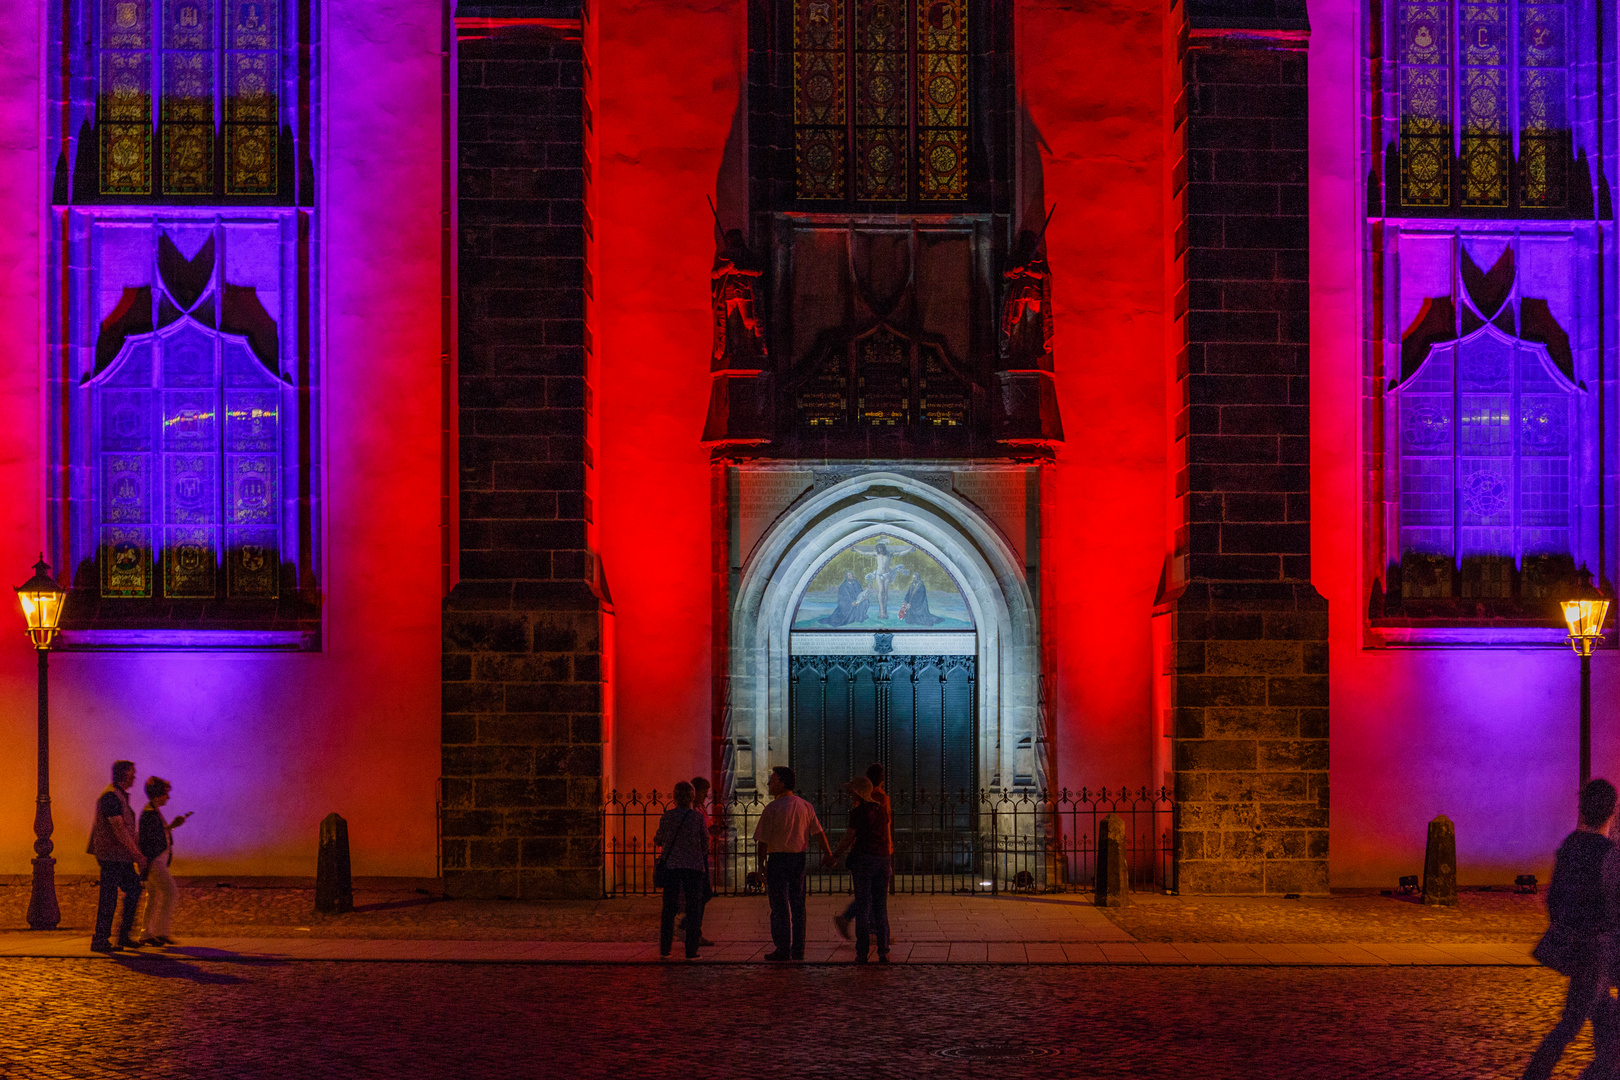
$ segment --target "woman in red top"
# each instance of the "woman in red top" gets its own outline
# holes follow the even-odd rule
[[[886,806],[874,800],[873,782],[863,776],[850,781],[845,788],[855,800],[845,837],[833,854],[833,862],[849,851],[849,865],[854,881],[854,899],[856,934],[856,963],[868,963],[872,936],[875,935],[879,962],[888,962],[889,944],[889,927],[886,902],[891,865],[889,838],[889,814]]]

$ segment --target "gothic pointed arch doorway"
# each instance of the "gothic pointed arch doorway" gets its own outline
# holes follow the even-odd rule
[[[891,790],[931,793],[1040,787],[1047,772],[1041,714],[1039,627],[1027,570],[1003,534],[979,509],[935,478],[879,469],[824,477],[783,511],[752,547],[731,594],[727,675],[722,715],[723,785],[733,791],[763,790],[770,767],[791,764],[800,775],[801,792],[830,791],[875,760],[889,769]]]
[[[954,573],[904,528],[870,527],[827,554],[802,591],[791,622],[787,756],[805,792],[828,793],[875,761],[884,766],[890,792],[966,793],[979,787],[977,721],[977,634],[971,610]]]

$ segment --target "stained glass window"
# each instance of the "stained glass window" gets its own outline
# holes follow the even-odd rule
[[[1451,120],[1449,5],[1440,3],[1404,3],[1399,6],[1398,33],[1401,176],[1403,203],[1424,206],[1448,205],[1450,200]]]
[[[1471,206],[1507,206],[1509,185],[1508,162],[1507,8],[1505,3],[1462,3],[1460,11],[1462,205]]]
[[[966,196],[967,124],[967,57],[966,0],[917,0],[918,74],[917,84],[919,147],[919,192],[926,199],[958,199]]]
[[[905,29],[905,7],[902,0],[855,0],[856,29],[855,52],[856,198],[864,201],[897,200],[906,197],[907,88],[909,67]]]
[[[1538,3],[1521,5],[1519,46],[1520,66],[1519,84],[1521,187],[1524,206],[1555,207],[1567,204],[1567,163],[1569,155],[1566,72],[1566,14],[1562,3]]]
[[[1483,600],[1510,596],[1512,567],[1567,558],[1572,549],[1572,434],[1576,388],[1551,360],[1543,347],[1517,340],[1488,325],[1456,342],[1435,347],[1423,365],[1396,390],[1403,595],[1412,600],[1452,596],[1452,566],[1462,567],[1461,596]],[[1536,574],[1526,574],[1525,595],[1534,598]]]
[[[277,193],[282,64],[282,14],[277,0],[100,0],[98,119],[101,157],[100,190],[105,195],[153,193],[180,195],[261,195]],[[157,101],[158,177],[153,178],[153,100]],[[217,175],[217,164],[223,161],[223,176]]]
[[[842,197],[845,171],[846,115],[846,28],[844,4],[839,0],[794,0],[794,113],[798,195],[805,200]]]
[[[798,199],[885,203],[966,199],[967,194],[968,90],[968,0],[793,0],[793,93],[795,188]]]
[[[835,352],[820,365],[806,385],[801,388],[796,396],[796,408],[799,425],[812,429],[840,427],[847,421],[848,403],[848,386],[847,357],[841,352]]]
[[[935,427],[958,427],[966,425],[970,395],[967,383],[954,373],[935,349],[929,348],[924,353],[922,375],[920,382],[920,409],[924,422]]]
[[[875,427],[905,426],[910,420],[911,360],[909,342],[882,328],[857,343],[858,414],[862,424]]]
[[[114,356],[87,383],[96,469],[93,483],[102,596],[151,597],[159,581],[162,596],[173,599],[273,598],[278,595],[282,519],[283,415],[288,387],[245,336],[214,329],[218,284],[211,238],[188,261],[170,262],[159,275],[159,304],[170,322],[155,331],[128,336]],[[180,284],[186,269],[202,269],[201,296]]]
[[[150,192],[152,144],[151,48],[152,44],[150,0],[103,0],[100,15],[99,95],[98,99],[102,193],[145,194]]]
[[[226,194],[271,193],[276,191],[279,63],[279,13],[276,3],[241,2],[229,4],[225,61],[224,113],[226,173],[224,183]]]
[[[1471,0],[1457,4],[1398,0],[1392,25],[1399,118],[1400,202],[1409,207],[1485,209],[1510,207],[1559,208],[1567,206],[1570,145],[1568,14],[1564,3],[1523,0]]]
[[[52,294],[46,344],[61,361],[49,374],[47,431],[53,435],[47,518],[50,541],[84,599],[71,630],[86,647],[172,647],[182,640],[152,634],[242,635],[231,647],[318,649],[322,467],[319,434],[321,338],[317,285],[323,268],[308,239],[319,234],[313,187],[319,175],[320,88],[314,28],[322,24],[317,0],[71,0],[50,10],[49,80],[67,93],[50,126],[50,158],[69,163],[69,175],[53,189]]]
[[[161,117],[164,193],[212,193],[213,185],[214,93],[216,49],[212,4],[191,0],[163,0]]]
[[[833,349],[799,387],[795,395],[796,423],[812,431],[856,426],[886,429],[904,429],[915,419],[924,430],[965,428],[970,423],[971,385],[951,368],[936,346],[919,344],[882,326],[846,348]]]

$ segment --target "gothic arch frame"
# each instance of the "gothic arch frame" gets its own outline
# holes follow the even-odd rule
[[[1045,787],[1047,768],[1042,698],[1039,613],[1022,562],[995,525],[966,499],[910,475],[876,469],[808,493],[782,513],[758,541],[743,567],[731,607],[724,737],[726,749],[723,791],[752,785],[762,791],[770,768],[788,761],[788,696],[792,617],[805,590],[829,551],[876,533],[890,533],[917,544],[956,574],[976,624],[979,786],[1009,786],[1019,773],[1018,750],[1026,745],[1034,788]],[[745,739],[754,752],[739,763],[738,742]]]

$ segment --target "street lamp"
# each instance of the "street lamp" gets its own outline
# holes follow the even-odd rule
[[[66,594],[50,575],[50,568],[41,555],[34,577],[23,585],[15,588],[27,623],[28,634],[38,656],[38,782],[36,807],[32,891],[26,917],[31,929],[55,929],[61,919],[54,886],[53,827],[49,797],[47,663],[49,650],[57,634]]]
[[[1610,600],[1591,587],[1588,579],[1579,590],[1580,596],[1560,602],[1569,633],[1569,642],[1581,660],[1580,711],[1580,780],[1583,787],[1591,777],[1590,742],[1591,714],[1591,652],[1601,638]]]

